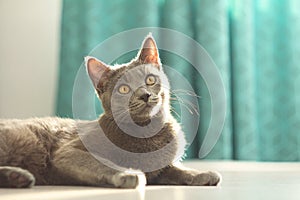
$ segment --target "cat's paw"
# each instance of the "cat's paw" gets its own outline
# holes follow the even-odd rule
[[[119,172],[113,176],[113,182],[115,187],[124,188],[135,188],[139,186],[140,185],[144,185],[146,184],[146,180],[145,175],[141,172]]]
[[[32,187],[35,183],[35,179],[33,175],[29,172],[26,170],[20,168],[14,167],[4,167],[6,168],[2,168],[0,171],[2,177],[5,177],[5,183],[1,186],[5,187],[18,188],[27,188]]]
[[[217,172],[212,172],[208,171],[210,172],[206,172],[198,174],[193,177],[193,180],[191,185],[200,186],[216,186],[220,184],[221,180],[221,175]]]

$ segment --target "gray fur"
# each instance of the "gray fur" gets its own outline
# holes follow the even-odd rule
[[[104,112],[97,121],[76,121],[71,119],[53,118],[39,118],[23,120],[0,120],[0,187],[30,187],[34,185],[82,185],[127,188],[134,188],[142,184],[161,184],[184,185],[218,185],[221,176],[213,172],[200,172],[173,165],[184,154],[185,142],[183,133],[179,125],[170,113],[169,100],[169,83],[163,71],[154,39],[149,35],[145,40],[137,57],[129,63],[118,66],[109,66],[91,57],[86,58],[86,62],[88,73],[102,103]],[[120,93],[119,88],[125,85],[131,90],[127,93]],[[154,83],[148,84],[147,79],[150,75],[155,78]]]

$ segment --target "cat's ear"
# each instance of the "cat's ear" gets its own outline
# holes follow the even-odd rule
[[[103,87],[103,83],[108,80],[108,73],[110,70],[109,66],[104,63],[93,57],[88,56],[86,57],[85,58],[85,63],[90,79],[91,79],[96,90],[101,91],[102,87]]]
[[[151,33],[143,40],[142,46],[137,56],[137,58],[140,63],[147,64],[152,64],[156,66],[156,67],[160,69],[161,65],[161,60],[160,62],[159,54],[156,43]]]

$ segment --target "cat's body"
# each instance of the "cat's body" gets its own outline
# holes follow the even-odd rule
[[[137,58],[129,63],[114,69],[91,57],[85,59],[89,75],[102,102],[104,112],[97,121],[78,121],[70,119],[52,118],[42,118],[23,120],[0,120],[0,187],[29,187],[35,183],[39,185],[82,185],[133,188],[140,184],[164,184],[187,185],[218,185],[221,176],[213,172],[202,172],[177,167],[173,164],[184,154],[185,140],[179,125],[170,113],[169,102],[169,89],[168,82],[162,70],[156,46],[153,38],[149,35],[145,40]]]
[[[72,174],[68,174],[76,161],[83,159],[81,155],[76,155],[70,156],[64,155],[67,150],[75,149],[79,151],[88,153],[78,134],[78,126],[87,130],[97,130],[97,124],[114,124],[106,127],[115,127],[115,122],[103,115],[99,121],[77,121],[69,119],[53,118],[41,118],[22,120],[1,120],[0,125],[1,129],[0,134],[0,166],[7,166],[18,167],[30,171],[34,176],[38,185],[97,185],[97,183],[90,183],[85,180],[76,179],[77,177]],[[167,123],[161,132],[150,138],[136,138],[123,133],[121,130],[115,130],[112,132],[106,132],[109,139],[119,147],[130,152],[137,152],[142,153],[151,152],[160,149],[170,142],[172,139],[176,139],[176,136],[172,129],[171,124]],[[156,159],[151,157],[151,160],[143,159],[144,164],[149,166],[155,162],[156,164],[161,161],[171,163],[177,152],[177,146],[172,146],[168,153],[162,155],[158,153]],[[124,157],[118,163],[120,167],[132,168],[138,164]],[[154,172],[146,173],[148,179],[148,183],[151,183],[159,172],[159,170]],[[65,168],[61,172],[57,162],[64,162]],[[101,144],[101,148],[110,151],[109,147],[104,147],[105,144]],[[91,156],[90,158],[97,162],[96,158]],[[120,163],[124,164],[121,166]]]
[[[53,160],[56,151],[69,142],[77,138],[76,132],[75,121],[70,119],[50,118],[35,118],[37,119],[17,120],[0,120],[0,166],[9,166],[18,167],[29,170],[34,176],[37,184],[53,184],[54,180],[50,180],[53,169]]]

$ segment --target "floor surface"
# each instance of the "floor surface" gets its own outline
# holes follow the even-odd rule
[[[215,199],[230,200],[240,199],[245,200],[249,199],[254,200],[258,199],[269,200],[273,200],[277,199],[284,200],[300,200],[300,163],[264,163],[242,162],[201,162],[191,161],[185,162],[185,166],[200,169],[218,170],[222,174],[223,180],[222,184],[217,187],[179,186],[146,186],[146,188],[134,189],[113,189],[89,187],[76,187],[54,186],[36,186],[31,189],[0,189],[0,200],[46,200],[50,199],[61,200],[78,200],[82,199],[87,200],[102,200],[107,199],[111,200],[142,199],[149,200],[156,199],[161,200],[165,199],[180,200],[191,200],[195,199],[200,200],[213,200]]]

